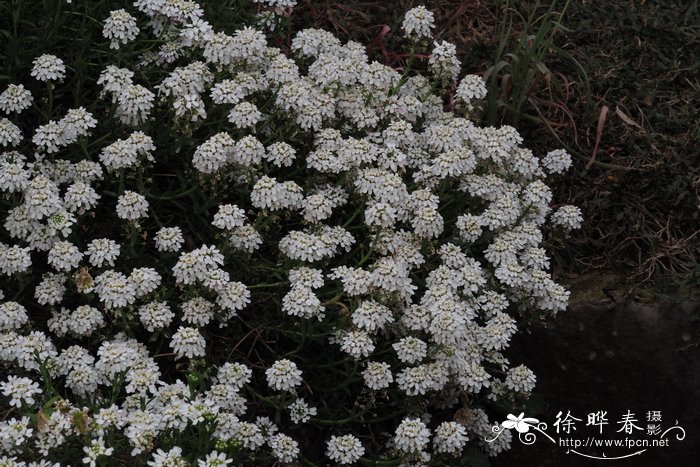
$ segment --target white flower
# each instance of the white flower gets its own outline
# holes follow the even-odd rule
[[[31,73],[32,76],[41,81],[52,81],[64,79],[66,75],[66,71],[64,63],[62,60],[54,55],[48,54],[43,54],[35,59],[33,62],[33,67]]]
[[[59,393],[77,400],[106,401],[117,382],[127,394],[119,406],[92,407],[88,434],[74,423],[89,414],[68,400],[56,402],[39,427],[9,418],[0,424],[0,450],[19,457],[26,443],[44,459],[81,437],[85,447],[75,463],[110,464],[130,451],[151,466],[232,465],[228,450],[187,452],[172,440],[214,420],[213,442],[238,442],[262,461],[305,463],[299,444],[264,417],[242,421],[254,408],[247,399],[248,390],[289,395],[278,399],[290,424],[313,422],[318,410],[299,397],[324,393],[313,382],[329,385],[323,411],[333,414],[335,382],[319,380],[313,357],[356,358],[361,384],[345,386],[381,400],[405,396],[413,400],[398,416],[395,433],[371,455],[402,457],[401,463],[421,465],[457,458],[467,442],[467,430],[480,440],[492,428],[485,414],[474,406],[465,425],[436,416],[454,407],[461,393],[496,401],[533,390],[534,373],[505,359],[523,306],[553,314],[565,309],[569,293],[553,280],[543,234],[546,226],[570,228],[581,224],[580,210],[557,205],[546,178],[571,166],[571,157],[560,149],[538,159],[513,127],[479,127],[471,119],[488,86],[477,75],[462,76],[455,45],[437,42],[425,64],[431,72],[402,79],[399,72],[370,59],[364,46],[313,28],[297,32],[288,51],[272,46],[263,32],[245,24],[217,33],[196,1],[135,0],[133,7],[144,15],[145,28],[124,9],[112,11],[97,29],[115,49],[148,34],[149,47],[142,55],[122,54],[126,68],[107,66],[94,79],[107,114],[93,142],[86,137],[99,128],[95,117],[77,102],[57,117],[49,116],[30,129],[39,116],[22,114],[0,119],[0,187],[6,207],[0,265],[4,301],[0,301],[0,359],[23,374],[37,374],[42,361]],[[364,461],[364,439],[343,429],[310,454],[327,456],[327,463],[348,465]],[[403,32],[414,51],[430,48],[436,20],[426,7],[416,7],[403,18]],[[29,390],[12,389],[7,378],[0,396],[23,412],[44,403],[41,382],[28,379]],[[33,97],[22,85],[9,85],[0,96],[2,116],[33,109]],[[205,356],[224,340],[211,327],[249,327],[231,345],[229,361],[212,366]],[[296,0],[255,0],[268,21],[281,26]],[[184,358],[205,366],[206,388],[176,379]],[[39,79],[66,79],[59,59],[37,58],[34,74]],[[512,438],[507,429],[498,440],[482,447],[491,455],[505,448]],[[281,355],[248,353],[255,344],[275,346]],[[319,344],[292,357],[303,336]],[[108,222],[115,215],[128,223],[120,229]],[[115,435],[128,441],[108,449]],[[175,360],[160,359],[170,347]],[[37,323],[51,336],[29,329]],[[11,287],[20,278],[24,292]]]
[[[427,344],[423,341],[413,336],[409,336],[401,339],[392,346],[396,352],[400,361],[407,363],[412,364],[420,361],[427,356]]]
[[[368,205],[365,211],[365,220],[367,225],[385,228],[391,228],[397,223],[398,211],[388,203],[380,202],[373,202]]]
[[[455,454],[461,452],[468,440],[466,433],[466,428],[462,425],[456,422],[443,422],[435,429],[435,436],[433,440],[434,445],[437,452],[443,452]]]
[[[124,9],[112,10],[109,16],[105,21],[103,29],[103,36],[111,41],[110,48],[118,50],[120,42],[125,44],[135,39],[139,31],[135,18]]]
[[[419,366],[405,368],[398,373],[396,380],[399,388],[410,396],[423,395],[432,390],[435,389],[436,383],[432,378],[427,365],[417,365]]]
[[[42,362],[57,357],[57,352],[55,346],[47,336],[42,331],[31,331],[29,334],[18,336],[13,353],[18,365],[27,370],[39,370],[39,365],[37,362],[37,352],[38,354],[38,360]]]
[[[153,455],[153,460],[147,462],[147,465],[151,467],[184,467],[188,465],[184,458],[182,456],[182,449],[176,445],[167,452],[166,452],[159,448]]]
[[[148,210],[149,206],[145,197],[135,192],[127,190],[123,194],[119,196],[116,211],[119,218],[127,220],[133,220],[148,217]]]
[[[264,51],[267,45],[265,35],[260,31],[248,26],[246,26],[241,29],[235,31],[233,39],[231,42],[231,52],[234,58],[246,58],[261,55]]]
[[[292,8],[297,5],[297,0],[253,0],[254,3],[264,3],[268,6],[272,8]]]
[[[404,452],[411,453],[423,451],[427,445],[430,437],[430,432],[426,425],[418,418],[405,418],[397,428],[395,433],[394,442],[397,448]]]
[[[283,142],[276,142],[267,147],[267,153],[262,157],[279,167],[287,167],[292,165],[296,157],[296,151],[290,144]]]
[[[170,345],[176,354],[178,358],[186,357],[191,358],[204,356],[205,354],[206,342],[204,338],[196,328],[180,326],[175,334],[173,334]]]
[[[375,333],[379,330],[383,329],[386,325],[394,321],[391,310],[387,307],[376,302],[369,300],[361,302],[360,306],[352,313],[352,321],[355,326],[368,332],[369,333]]]
[[[42,305],[56,304],[61,302],[66,289],[65,284],[66,277],[62,274],[50,273],[45,273],[42,280],[36,287],[34,296],[39,304]]]
[[[296,424],[300,423],[304,423],[310,420],[311,417],[317,415],[317,409],[314,407],[310,407],[301,397],[292,403],[288,408],[292,422]]]
[[[559,149],[548,152],[546,156],[541,161],[543,166],[548,173],[555,174],[562,173],[569,169],[572,163],[571,157],[564,149]]]
[[[323,30],[309,28],[298,32],[292,41],[292,50],[297,53],[303,56],[315,56],[321,53],[332,51],[336,47],[340,46],[340,40],[331,33],[327,31]]]
[[[133,303],[136,299],[136,290],[134,285],[125,275],[120,272],[109,270],[97,276],[94,280],[94,290],[98,295],[100,299],[108,309],[126,306]]]
[[[218,369],[215,381],[219,383],[233,386],[237,389],[243,388],[243,386],[251,381],[252,370],[243,364],[237,363],[226,362]]]
[[[362,372],[365,384],[365,385],[371,389],[378,390],[388,387],[393,381],[393,376],[387,363],[381,362],[367,362],[367,368]]]
[[[181,304],[181,308],[183,312],[182,320],[187,323],[198,326],[204,326],[209,323],[214,316],[214,304],[200,297],[195,297]]]
[[[83,257],[83,254],[76,246],[69,242],[65,241],[61,241],[55,243],[48,253],[48,264],[58,271],[70,271],[78,267],[79,264]]]
[[[255,105],[249,102],[242,102],[234,106],[234,107],[230,112],[227,119],[238,128],[247,128],[252,127],[262,119],[262,115]]]
[[[224,285],[217,288],[217,292],[218,296],[216,302],[220,307],[228,311],[227,319],[235,316],[237,311],[241,310],[250,303],[250,292],[245,285],[239,282],[229,282]]]
[[[125,140],[119,139],[102,149],[99,158],[108,171],[113,171],[117,169],[128,168],[137,166],[139,161],[139,156],[151,161],[154,160],[151,154],[155,147],[151,138],[139,131],[135,131]]]
[[[202,281],[203,285],[208,288],[213,290],[217,290],[221,289],[227,285],[230,281],[230,277],[229,273],[224,270],[220,268],[210,268],[206,273]]]
[[[215,84],[210,93],[212,100],[215,104],[238,104],[246,95],[246,88],[234,80],[229,80],[227,79]]]
[[[211,39],[214,33],[211,25],[205,20],[201,18],[194,18],[193,16],[180,32],[180,39],[184,47],[197,46],[201,46],[209,40]]]
[[[159,92],[166,96],[184,97],[185,96],[197,96],[206,91],[208,84],[212,81],[214,76],[207,65],[203,62],[199,61],[195,61],[185,66],[175,68],[162,82],[159,87]]]
[[[329,278],[341,280],[344,292],[351,296],[357,296],[368,292],[371,273],[362,269],[349,268],[345,266],[339,266],[341,267],[334,268],[332,274],[329,274]]]
[[[13,113],[14,112],[19,113],[30,107],[33,101],[33,97],[30,91],[25,88],[22,84],[14,85],[16,84],[10,84],[0,95],[0,109],[7,114]]]
[[[89,259],[90,263],[97,267],[102,267],[105,262],[111,267],[114,267],[114,260],[119,256],[120,250],[120,246],[113,240],[103,238],[101,239],[95,239],[88,244],[87,252],[89,255]]]
[[[266,370],[266,376],[268,384],[273,390],[291,390],[302,383],[302,372],[297,367],[295,363],[286,359],[284,359],[275,361],[271,367]]]
[[[202,460],[197,460],[197,467],[217,467],[226,466],[233,463],[233,459],[228,458],[225,453],[220,453],[215,450],[210,453]]]
[[[60,337],[65,336],[70,330],[70,326],[69,322],[70,316],[70,311],[65,308],[61,308],[61,311],[53,311],[52,316],[47,322],[47,326],[52,333]]]
[[[562,227],[568,230],[581,228],[583,220],[581,211],[578,207],[569,205],[562,206],[552,214],[550,219],[553,225]]]
[[[503,263],[496,269],[495,274],[496,278],[502,283],[507,285],[510,287],[519,287],[523,285],[527,279],[525,267],[513,261],[514,262]]]
[[[279,433],[272,436],[268,439],[268,444],[272,450],[272,454],[282,462],[287,463],[293,462],[299,454],[298,443],[287,435]]]
[[[113,102],[117,101],[118,96],[121,92],[123,88],[133,85],[132,80],[134,73],[126,68],[119,68],[113,65],[109,65],[101,74],[97,82],[98,85],[103,85],[104,89],[103,94],[107,92],[114,93],[113,98]]]
[[[24,168],[24,163],[20,161],[15,162],[9,161],[0,162],[0,190],[7,192],[16,192],[24,190],[29,184],[30,176],[30,172]]]
[[[321,320],[326,307],[321,305],[320,301],[311,288],[303,285],[298,284],[292,286],[289,292],[282,298],[282,310],[291,316],[296,316],[307,319],[317,317]]]
[[[456,97],[462,101],[466,105],[468,110],[473,110],[474,108],[473,102],[486,98],[487,90],[486,84],[480,76],[476,75],[466,75],[460,82],[456,91]]]
[[[184,243],[184,239],[180,227],[164,227],[159,229],[154,238],[157,250],[160,251],[175,252],[179,251]]]
[[[117,114],[121,122],[126,125],[134,126],[144,122],[149,116],[154,104],[155,95],[150,91],[141,85],[129,84],[125,84],[119,91],[117,98]]]
[[[76,335],[81,336],[90,336],[95,331],[105,325],[105,322],[101,312],[98,309],[88,305],[81,305],[74,310],[71,314],[68,321],[69,329],[71,331]]]
[[[352,435],[345,435],[339,437],[331,436],[331,438],[327,443],[326,455],[333,461],[343,464],[352,464],[358,461],[365,453],[365,449],[359,439]]]
[[[541,309],[554,311],[554,313],[565,310],[567,306],[570,293],[562,286],[551,281],[548,281],[545,289],[546,295],[538,303],[538,305]]]
[[[189,116],[190,121],[194,122],[201,119],[206,119],[207,116],[205,104],[199,94],[187,94],[177,97],[173,104],[176,116],[181,117]]]
[[[251,202],[256,208],[263,209],[267,208],[271,210],[282,209],[287,203],[284,190],[282,184],[278,183],[276,179],[265,175],[256,182],[251,193]],[[301,200],[298,195],[295,204],[300,204]]]
[[[435,28],[434,15],[423,6],[418,6],[406,12],[402,25],[402,29],[407,37],[414,37],[418,39],[425,38],[429,39],[432,38],[432,34],[431,29]]]
[[[22,133],[19,127],[15,125],[9,120],[6,118],[2,118],[0,121],[0,143],[3,147],[8,145],[15,146],[21,142],[22,138]]]
[[[83,463],[89,465],[89,467],[97,467],[97,462],[100,457],[109,457],[114,452],[114,448],[110,447],[108,448],[105,446],[103,438],[99,437],[91,440],[91,444],[88,446],[84,446],[83,450],[86,455],[82,460]]]
[[[463,370],[459,377],[460,385],[466,390],[473,393],[478,393],[482,388],[491,386],[490,376],[483,367],[476,362],[470,362]]]
[[[263,242],[262,238],[252,225],[246,225],[240,227],[234,228],[229,239],[233,247],[250,253],[258,249]]]
[[[28,378],[13,376],[15,375],[10,375],[5,382],[0,383],[0,389],[3,395],[11,398],[9,405],[19,408],[24,404],[32,407],[35,403],[34,396],[43,392],[38,383]]]
[[[31,249],[28,247],[21,247],[18,245],[14,245],[10,247],[0,243],[0,271],[5,275],[11,276],[16,273],[26,272],[32,264],[30,253]]]
[[[296,268],[289,271],[289,280],[292,287],[299,286],[308,287],[313,289],[317,289],[322,287],[324,283],[323,277],[323,273],[321,270],[307,267],[299,267],[301,268]]]
[[[245,166],[252,166],[260,163],[265,153],[265,147],[254,135],[247,135],[235,143],[230,154],[230,161]]]
[[[233,150],[235,143],[230,134],[223,133],[218,133],[211,137],[203,143],[195,150],[192,162],[195,168],[201,172],[206,173],[211,173],[215,172],[228,164],[229,157]]]
[[[375,345],[370,335],[363,331],[350,331],[341,338],[341,350],[347,353],[356,359],[369,356],[375,350]]]
[[[453,44],[443,40],[440,44],[436,42],[429,60],[429,66],[432,72],[438,77],[451,81],[456,80],[461,68],[461,64],[456,55],[456,46]]]
[[[72,212],[91,209],[96,206],[97,203],[100,196],[90,185],[82,181],[76,181],[67,188],[64,197],[64,204],[67,209]]]
[[[26,443],[31,437],[34,431],[29,417],[23,416],[20,420],[13,418],[0,422],[0,444],[4,449],[4,451],[11,454],[23,450]],[[9,460],[5,455],[0,460],[0,465],[23,467],[25,462],[15,463],[16,458],[11,458],[14,460]]]
[[[519,366],[508,370],[504,384],[510,389],[517,392],[528,393],[534,389],[536,382],[536,376],[532,371],[523,365]]]
[[[157,329],[162,329],[168,327],[175,315],[170,308],[165,302],[152,302],[141,306],[138,310],[139,318],[141,322],[148,331],[153,332]],[[201,342],[194,342],[194,344],[198,344]],[[178,350],[182,350],[179,346]]]
[[[292,231],[280,240],[279,247],[284,254],[293,259],[299,259],[303,261],[317,261],[327,257],[331,257],[337,253],[342,248],[348,250],[355,240],[343,227],[330,228],[324,225],[321,235],[299,231]]]
[[[178,261],[173,268],[173,274],[177,283],[188,284],[192,284],[198,281],[202,281],[207,278],[211,268],[217,268],[223,264],[223,256],[216,247],[204,246],[193,251],[180,254]]]
[[[76,182],[90,183],[94,181],[103,179],[103,171],[101,165],[97,162],[92,161],[85,159],[83,159],[72,165],[73,179]]]
[[[265,439],[263,435],[263,431],[259,425],[246,422],[238,422],[236,429],[235,438],[239,439],[242,443],[244,448],[254,450],[261,446],[265,443]]]
[[[64,146],[66,146],[65,129],[59,122],[51,121],[46,124],[38,127],[35,132],[32,141],[40,151],[45,151],[50,154],[57,152]]]
[[[207,62],[221,66],[229,65],[231,63],[233,56],[233,38],[222,32],[214,34],[206,43],[203,52],[203,56]]]
[[[244,225],[246,220],[245,211],[232,204],[225,204],[219,206],[218,212],[215,214],[213,223],[211,224],[220,229],[232,230],[237,227],[240,227]]]
[[[136,268],[132,270],[128,280],[133,286],[137,297],[141,297],[154,291],[159,287],[162,278],[156,270],[152,268]]]
[[[61,119],[59,123],[63,129],[64,133],[64,139],[66,144],[70,144],[76,141],[81,137],[87,136],[92,128],[96,128],[97,121],[90,112],[89,112],[83,107],[78,107],[67,111],[66,115]]]

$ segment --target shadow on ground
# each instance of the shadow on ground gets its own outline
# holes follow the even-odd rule
[[[576,423],[577,431],[562,436],[586,440],[586,437],[623,439],[628,437],[653,439],[644,431],[635,431],[635,435],[625,435],[618,423],[628,411],[636,415],[636,424],[646,430],[648,411],[660,411],[663,419],[659,423],[663,430],[677,423],[685,429],[685,439],[679,441],[669,432],[669,447],[651,447],[638,455],[615,461],[590,459],[567,451],[567,447],[555,445],[542,436],[531,446],[522,445],[516,438],[511,451],[493,460],[491,465],[588,466],[613,464],[617,466],[657,466],[671,461],[680,467],[695,465],[700,457],[700,314],[700,301],[694,300],[662,304],[647,304],[632,302],[622,305],[604,301],[576,304],[545,327],[520,336],[513,343],[514,357],[528,366],[538,375],[538,385],[526,415],[549,423],[548,433],[556,433],[552,425],[559,411],[569,412],[582,420]],[[586,455],[614,457],[632,454],[645,448],[581,448],[576,451]],[[609,423],[600,436],[594,426],[586,427],[587,413],[606,410]]]

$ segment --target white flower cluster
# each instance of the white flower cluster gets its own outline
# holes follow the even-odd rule
[[[468,110],[474,110],[474,102],[485,98],[487,93],[487,88],[485,83],[482,78],[476,75],[466,75],[460,82],[455,93],[456,97],[463,102],[467,109]],[[543,161],[543,165],[547,166],[546,159]]]
[[[408,11],[405,16],[402,25],[402,29],[408,37],[423,38],[432,38],[432,30],[435,26],[434,17],[433,13],[428,10],[423,6],[418,6]]]
[[[122,8],[111,12],[109,17],[105,21],[103,29],[103,36],[111,41],[110,48],[114,49],[118,49],[121,43],[126,44],[135,39],[139,31],[135,18]]]
[[[554,210],[546,176],[563,173],[571,164],[571,156],[558,149],[540,158],[524,147],[514,127],[480,128],[467,118],[487,89],[479,76],[463,76],[454,44],[436,42],[427,63],[430,74],[404,77],[394,69],[370,60],[360,43],[342,43],[328,31],[302,29],[292,38],[290,55],[268,44],[265,34],[251,26],[217,33],[195,1],[135,0],[135,17],[123,9],[111,12],[102,30],[114,49],[125,43],[138,50],[137,34],[153,36],[140,63],[106,67],[97,80],[105,119],[116,128],[90,144],[86,143],[98,120],[82,106],[31,131],[15,116],[32,106],[35,97],[20,84],[10,84],[0,95],[0,146],[20,149],[0,152],[0,189],[4,193],[0,250],[0,276],[11,284],[7,299],[0,291],[0,364],[5,375],[0,390],[11,406],[0,426],[0,447],[9,454],[40,453],[46,466],[73,444],[86,465],[111,464],[110,456],[144,456],[152,466],[193,465],[188,441],[204,433],[212,437],[195,459],[199,466],[229,465],[229,455],[301,463],[308,443],[298,425],[319,421],[324,440],[313,439],[331,462],[350,465],[371,456],[421,466],[437,455],[453,464],[469,440],[489,435],[492,424],[481,408],[463,406],[464,401],[524,398],[534,389],[536,376],[523,365],[513,366],[504,355],[522,314],[556,313],[566,308],[569,293],[553,280],[542,232],[580,228],[583,219],[579,208],[564,205]],[[413,47],[432,38],[434,15],[423,6],[409,10],[401,26]],[[35,59],[31,76],[51,82],[66,78],[66,65],[52,54]],[[446,111],[437,89],[455,89],[456,112]],[[507,433],[485,448],[490,455],[508,448],[510,439]],[[296,4],[294,0],[259,0],[282,13]],[[393,425],[391,436],[369,426],[377,420]]]
[[[66,75],[66,69],[63,60],[51,54],[44,54],[34,60],[31,75],[32,76],[41,81],[55,81],[64,79]]]
[[[127,139],[123,140],[119,139],[102,149],[99,157],[101,162],[108,171],[125,168],[131,168],[137,166],[139,157],[150,161],[154,160],[152,153],[155,149],[152,138],[139,131],[134,131]]]
[[[32,93],[21,84],[10,84],[0,95],[0,109],[7,114],[14,113],[19,113],[31,106],[33,99]]]
[[[108,66],[102,73],[97,81],[97,85],[103,85],[103,94],[111,94],[113,102],[117,103],[116,113],[122,124],[134,126],[144,122],[149,117],[154,105],[155,94],[142,85],[134,84],[132,80],[134,74],[130,70],[113,66]]]

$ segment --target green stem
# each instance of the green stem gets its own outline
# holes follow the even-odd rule
[[[257,392],[249,385],[245,385],[246,390],[256,398],[261,401],[269,405],[277,410],[280,410],[280,406],[276,403],[270,399],[263,396]]]
[[[374,460],[368,459],[363,457],[359,459],[360,463],[364,465],[375,466],[390,466],[399,465],[402,461],[401,459],[385,460]]]
[[[264,283],[256,284],[248,286],[246,287],[249,289],[268,288],[277,287],[289,284],[289,282],[287,281],[279,281],[281,282],[271,283]]]
[[[49,81],[46,82],[47,90],[47,111],[48,119],[51,120],[53,116],[53,84]]]
[[[363,256],[359,262],[358,261],[357,267],[361,267],[366,261],[368,261],[371,256],[374,252],[375,250],[377,241],[379,238],[380,233],[377,233],[372,240],[369,251]]]

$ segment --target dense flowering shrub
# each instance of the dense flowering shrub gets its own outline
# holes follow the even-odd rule
[[[455,464],[469,443],[494,455],[510,445],[507,432],[490,444],[482,441],[491,431],[490,406],[522,403],[535,386],[534,373],[503,355],[520,322],[564,310],[569,292],[552,280],[543,241],[556,230],[578,228],[581,213],[572,205],[551,209],[552,195],[544,179],[568,169],[571,158],[559,149],[539,158],[526,148],[514,127],[481,128],[471,120],[487,90],[479,76],[459,77],[461,67],[451,43],[434,43],[426,76],[368,61],[363,46],[311,28],[297,32],[288,51],[270,46],[264,32],[248,25],[229,33],[214,30],[194,1],[136,0],[130,10],[118,9],[104,18],[102,33],[110,48],[135,47],[147,36],[139,62],[108,65],[93,81],[100,87],[100,101],[64,109],[16,82],[0,93],[0,144],[0,188],[2,192],[0,356],[4,418],[0,426],[3,465],[185,465],[384,462],[389,465]],[[30,73],[51,94],[71,72],[71,64],[47,53],[37,58]],[[435,19],[421,6],[407,13],[402,29],[413,48],[428,45]],[[260,20],[272,29],[296,2],[268,0]],[[42,112],[37,128],[23,126],[32,105]]]

